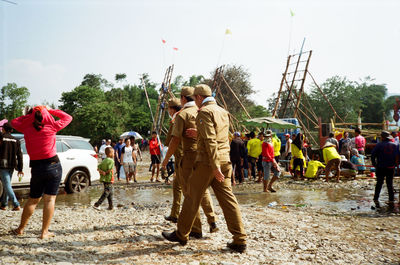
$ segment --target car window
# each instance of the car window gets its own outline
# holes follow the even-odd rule
[[[66,144],[60,141],[56,141],[56,143],[57,153],[62,152],[64,152],[68,150],[69,149],[70,149]]]
[[[71,139],[64,139],[65,142],[73,149],[94,150],[91,144],[85,140]]]

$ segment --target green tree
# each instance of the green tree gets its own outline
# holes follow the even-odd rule
[[[396,98],[399,99],[400,99],[400,93],[399,95],[395,95],[389,96],[389,97],[385,99],[384,106],[385,113],[386,119],[391,120],[391,121],[395,119],[393,119],[394,106],[396,103]]]
[[[260,105],[253,105],[249,107],[248,110],[249,113],[252,118],[263,117],[267,117],[271,115],[269,111],[264,106]]]
[[[221,81],[220,91],[227,106],[227,110],[234,116],[239,120],[243,120],[247,117],[240,104],[233,95],[231,91],[228,87],[226,83],[230,85],[229,86],[234,92],[242,104],[248,108],[254,105],[254,102],[249,98],[255,92],[252,88],[250,80],[250,74],[243,66],[229,65],[224,69],[224,77],[227,82]],[[211,87],[213,83],[213,79],[203,80]],[[223,106],[223,103],[220,95],[217,94],[216,97],[218,102]],[[214,76],[214,71],[211,75]]]
[[[6,118],[10,120],[22,115],[22,111],[27,103],[30,94],[29,90],[25,87],[19,87],[14,83],[9,83],[1,88],[0,103],[0,110],[1,116]]]
[[[339,116],[347,122],[357,122],[358,112],[363,105],[362,101],[360,99],[360,90],[356,83],[352,81],[350,81],[345,77],[333,76],[335,77],[328,78],[320,87]],[[335,116],[329,105],[316,86],[313,85],[309,94],[308,94],[311,105],[314,109],[314,112],[321,117],[323,122],[328,122]]]
[[[380,84],[375,84],[371,82],[375,81],[369,77],[367,77],[361,82],[363,83],[358,84],[358,91],[362,105],[361,104],[361,109],[362,113],[361,114],[362,122],[371,123],[379,123],[383,121],[383,116],[385,112],[385,98],[387,91],[386,85]]]

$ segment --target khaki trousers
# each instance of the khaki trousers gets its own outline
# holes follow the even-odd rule
[[[175,177],[173,180],[173,201],[170,216],[176,218],[178,218],[180,210],[182,195],[182,191],[180,175],[180,164],[182,159],[180,156],[179,158],[175,157]]]
[[[181,181],[184,197],[189,196],[188,188],[190,184],[190,179],[193,172],[193,163],[196,158],[196,153],[185,153],[182,159],[180,169],[181,170],[180,175]],[[216,217],[214,212],[213,205],[211,197],[210,192],[206,189],[203,193],[202,199],[200,203],[207,218],[207,222],[210,224],[216,221]],[[199,208],[197,208],[197,212],[192,229],[193,232],[202,233],[200,214]]]
[[[233,242],[236,244],[246,244],[246,235],[242,221],[242,217],[236,198],[232,192],[231,183],[231,179],[232,167],[230,163],[221,165],[221,170],[225,177],[224,182],[218,182],[213,174],[213,171],[207,162],[196,162],[192,176],[190,178],[187,190],[187,195],[185,195],[181,212],[178,220],[177,231],[177,236],[182,240],[188,240],[188,237],[199,211],[199,207],[206,191],[210,185],[213,189],[216,197],[221,207],[229,230],[233,235]]]

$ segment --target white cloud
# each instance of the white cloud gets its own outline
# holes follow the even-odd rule
[[[61,93],[66,89],[66,70],[63,66],[56,64],[51,64],[47,65],[39,61],[24,59],[15,59],[7,62],[4,71],[4,79],[2,85],[9,83],[15,83],[19,86],[24,86],[28,88],[31,94],[28,103],[31,104],[39,104],[45,102],[58,104],[58,100],[61,96]]]

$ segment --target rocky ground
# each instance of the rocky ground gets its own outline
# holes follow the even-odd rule
[[[90,207],[97,198],[91,198],[90,202],[78,203],[73,206],[67,206],[58,204],[51,228],[56,237],[44,240],[38,239],[41,226],[41,210],[36,211],[27,227],[25,235],[17,237],[9,234],[10,229],[17,226],[22,212],[0,211],[0,264],[193,264],[400,264],[400,219],[398,204],[391,210],[356,213],[348,208],[339,213],[319,207],[285,204],[280,203],[268,206],[255,203],[241,204],[243,219],[248,238],[248,248],[245,254],[232,253],[225,246],[232,236],[227,230],[221,209],[217,206],[216,211],[219,218],[217,224],[221,230],[213,234],[208,233],[208,225],[202,215],[204,239],[190,240],[185,247],[162,240],[161,231],[174,229],[175,225],[165,221],[163,216],[169,213],[171,203],[165,200],[148,203],[137,202],[133,203],[122,203],[112,211],[105,210],[99,211]],[[277,186],[278,192],[290,189],[295,190],[335,189],[342,188],[350,190],[360,189],[371,190],[375,182],[367,179],[339,183],[307,182],[280,181]],[[154,184],[150,185],[143,180],[142,184],[131,185],[117,184],[115,188],[117,196],[120,190],[167,190],[171,187],[164,184]],[[235,192],[259,193],[260,185],[249,183],[235,187]],[[99,190],[99,186],[90,188]],[[142,179],[148,179],[147,175]]]

